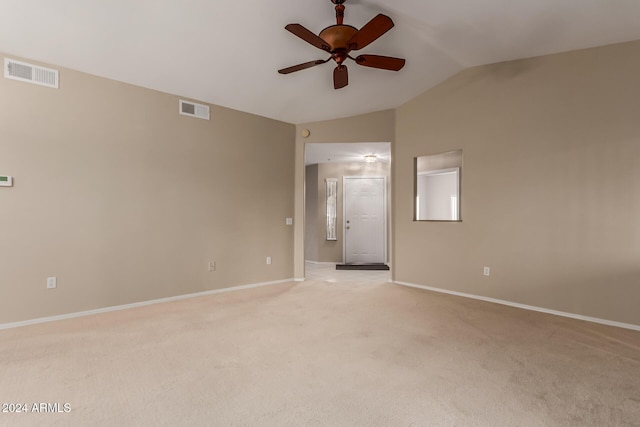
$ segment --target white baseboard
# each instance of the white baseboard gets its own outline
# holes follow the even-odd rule
[[[438,288],[399,281],[394,281],[393,283],[404,286],[433,291],[468,298],[509,306],[523,309],[533,311],[586,321],[605,325],[640,331],[640,325],[636,325],[619,322],[582,315],[554,310],[533,306],[492,298]]]
[[[116,311],[179,300],[222,293],[254,288],[285,283],[289,282],[298,281],[298,279],[286,279],[282,280],[243,285],[195,293],[133,303],[96,309],[92,310],[71,313],[10,323],[0,324],[0,330],[14,328],[36,324],[49,322],[68,319]]]
[[[297,282],[304,282],[306,280],[303,276],[303,278],[295,278],[294,281]]]

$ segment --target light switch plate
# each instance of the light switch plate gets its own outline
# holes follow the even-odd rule
[[[285,220],[286,225],[293,225],[293,218],[286,218],[286,222]]]

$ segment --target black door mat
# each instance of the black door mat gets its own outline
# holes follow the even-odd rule
[[[379,263],[373,264],[336,264],[336,270],[390,270],[389,266],[385,264]]]

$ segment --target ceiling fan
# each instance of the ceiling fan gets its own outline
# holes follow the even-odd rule
[[[345,6],[342,4],[347,0],[331,0],[335,7],[337,24],[324,29],[317,35],[299,24],[288,24],[285,29],[314,46],[331,54],[327,60],[315,60],[278,70],[279,74],[287,74],[325,63],[332,59],[338,64],[333,72],[334,88],[339,89],[348,85],[348,68],[343,63],[348,58],[355,61],[359,65],[386,70],[399,71],[405,64],[405,59],[376,55],[360,55],[354,58],[349,52],[362,49],[380,37],[394,26],[393,21],[387,15],[379,14],[372,19],[359,30],[353,26],[343,24]]]

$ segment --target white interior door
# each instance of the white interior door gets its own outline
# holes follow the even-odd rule
[[[386,177],[344,177],[343,187],[344,201],[344,247],[346,263],[386,263]]]

